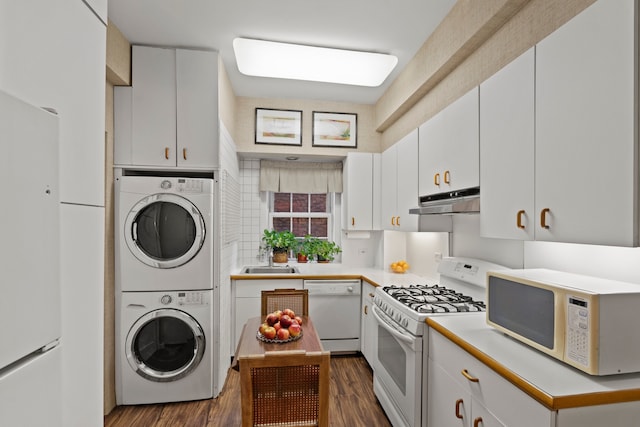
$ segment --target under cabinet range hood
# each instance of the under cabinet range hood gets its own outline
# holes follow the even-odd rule
[[[409,214],[426,215],[468,214],[480,213],[480,187],[470,188],[428,195],[419,197],[419,207],[410,209]]]

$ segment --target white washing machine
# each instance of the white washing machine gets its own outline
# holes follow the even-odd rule
[[[213,397],[214,371],[212,290],[192,291],[128,292],[119,294],[116,330],[116,400],[119,405],[143,404],[197,400]]]
[[[214,179],[146,176],[121,176],[115,180],[115,282],[117,292],[140,291],[212,289],[214,282],[214,223],[215,183]]]

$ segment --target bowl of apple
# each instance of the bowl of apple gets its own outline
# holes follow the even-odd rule
[[[257,331],[256,338],[261,341],[268,343],[285,343],[297,340],[302,337],[302,318],[296,315],[294,311],[290,309],[278,310],[267,315]]]

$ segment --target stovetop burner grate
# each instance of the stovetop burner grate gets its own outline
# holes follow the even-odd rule
[[[474,301],[471,297],[439,285],[411,285],[407,287],[397,287],[391,286],[383,288],[384,292],[411,309],[419,313],[442,313],[465,312],[478,312],[487,310],[483,301]]]

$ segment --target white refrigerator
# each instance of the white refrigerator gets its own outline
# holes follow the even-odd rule
[[[61,349],[63,342],[61,334],[60,238],[60,206],[58,162],[59,124],[55,113],[26,103],[0,90],[0,365],[0,426],[60,426],[62,422]]]

